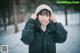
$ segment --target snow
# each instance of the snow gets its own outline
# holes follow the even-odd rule
[[[0,45],[8,45],[8,53],[28,53],[29,51],[29,45],[25,45],[20,39],[22,35],[21,36],[22,32],[22,31],[25,25],[26,21],[22,23],[20,23],[18,24],[19,32],[18,33],[14,33],[14,26],[12,25],[7,27],[7,31],[2,31],[3,29],[4,28],[0,29]],[[80,53],[80,25],[72,25],[65,26],[64,23],[65,23],[64,20],[66,19],[62,18],[64,17],[63,14],[58,16],[57,15],[55,16],[59,17],[57,21],[59,21],[63,24],[65,29],[68,31],[67,40],[63,43],[56,43],[56,52],[59,53]],[[73,20],[71,23],[69,19],[69,24],[72,24],[70,23],[74,24],[73,23]],[[78,19],[76,19],[77,22],[76,23],[80,21],[77,21],[79,18],[78,16]],[[60,17],[61,15],[62,17]],[[69,16],[69,15],[68,14],[68,16]],[[73,17],[73,19],[74,19],[74,18]]]

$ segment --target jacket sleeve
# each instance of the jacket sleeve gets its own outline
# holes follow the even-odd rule
[[[55,31],[55,37],[54,35],[55,39],[54,37],[56,43],[62,43],[66,40],[67,36],[67,32],[64,28],[61,23],[56,23],[55,26],[56,30]]]
[[[22,32],[22,34],[21,41],[26,44],[31,44],[33,42],[34,38],[34,29],[33,31],[34,25],[34,21],[35,20],[32,19],[28,20],[28,21],[25,26]]]

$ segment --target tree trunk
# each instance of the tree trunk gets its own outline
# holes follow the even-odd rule
[[[16,15],[17,17],[16,5],[16,0],[13,0],[13,6],[14,18],[14,29],[16,34],[18,31],[17,19]]]
[[[64,10],[65,16],[65,25],[68,25],[67,18],[67,11],[66,6]]]

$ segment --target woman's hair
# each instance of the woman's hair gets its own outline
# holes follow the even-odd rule
[[[36,23],[37,25],[35,26],[39,27],[38,30],[40,28],[40,24],[41,25],[38,19],[38,15],[42,15],[51,16],[51,12],[49,10],[45,9],[41,10],[37,15]]]

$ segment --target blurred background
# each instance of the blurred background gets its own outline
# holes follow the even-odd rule
[[[20,39],[22,35],[21,34],[26,22],[27,22],[27,21],[31,16],[32,12],[33,14],[35,10],[40,4],[46,4],[50,6],[52,8],[53,12],[57,19],[57,22],[59,22],[63,24],[64,28],[68,31],[67,40],[63,43],[59,44],[61,43],[56,43],[56,49],[57,53],[80,53],[80,2],[79,0],[0,0],[0,45],[8,45],[8,53],[28,53],[29,51],[29,46],[24,44],[25,43],[22,43]],[[71,2],[69,1],[79,2],[79,3],[73,4],[69,4],[65,3],[67,4],[61,3],[62,4],[58,3],[57,2],[59,1],[66,1]],[[0,52],[2,53],[4,52],[1,52],[1,46],[0,48]],[[7,53],[6,51],[5,53]]]

